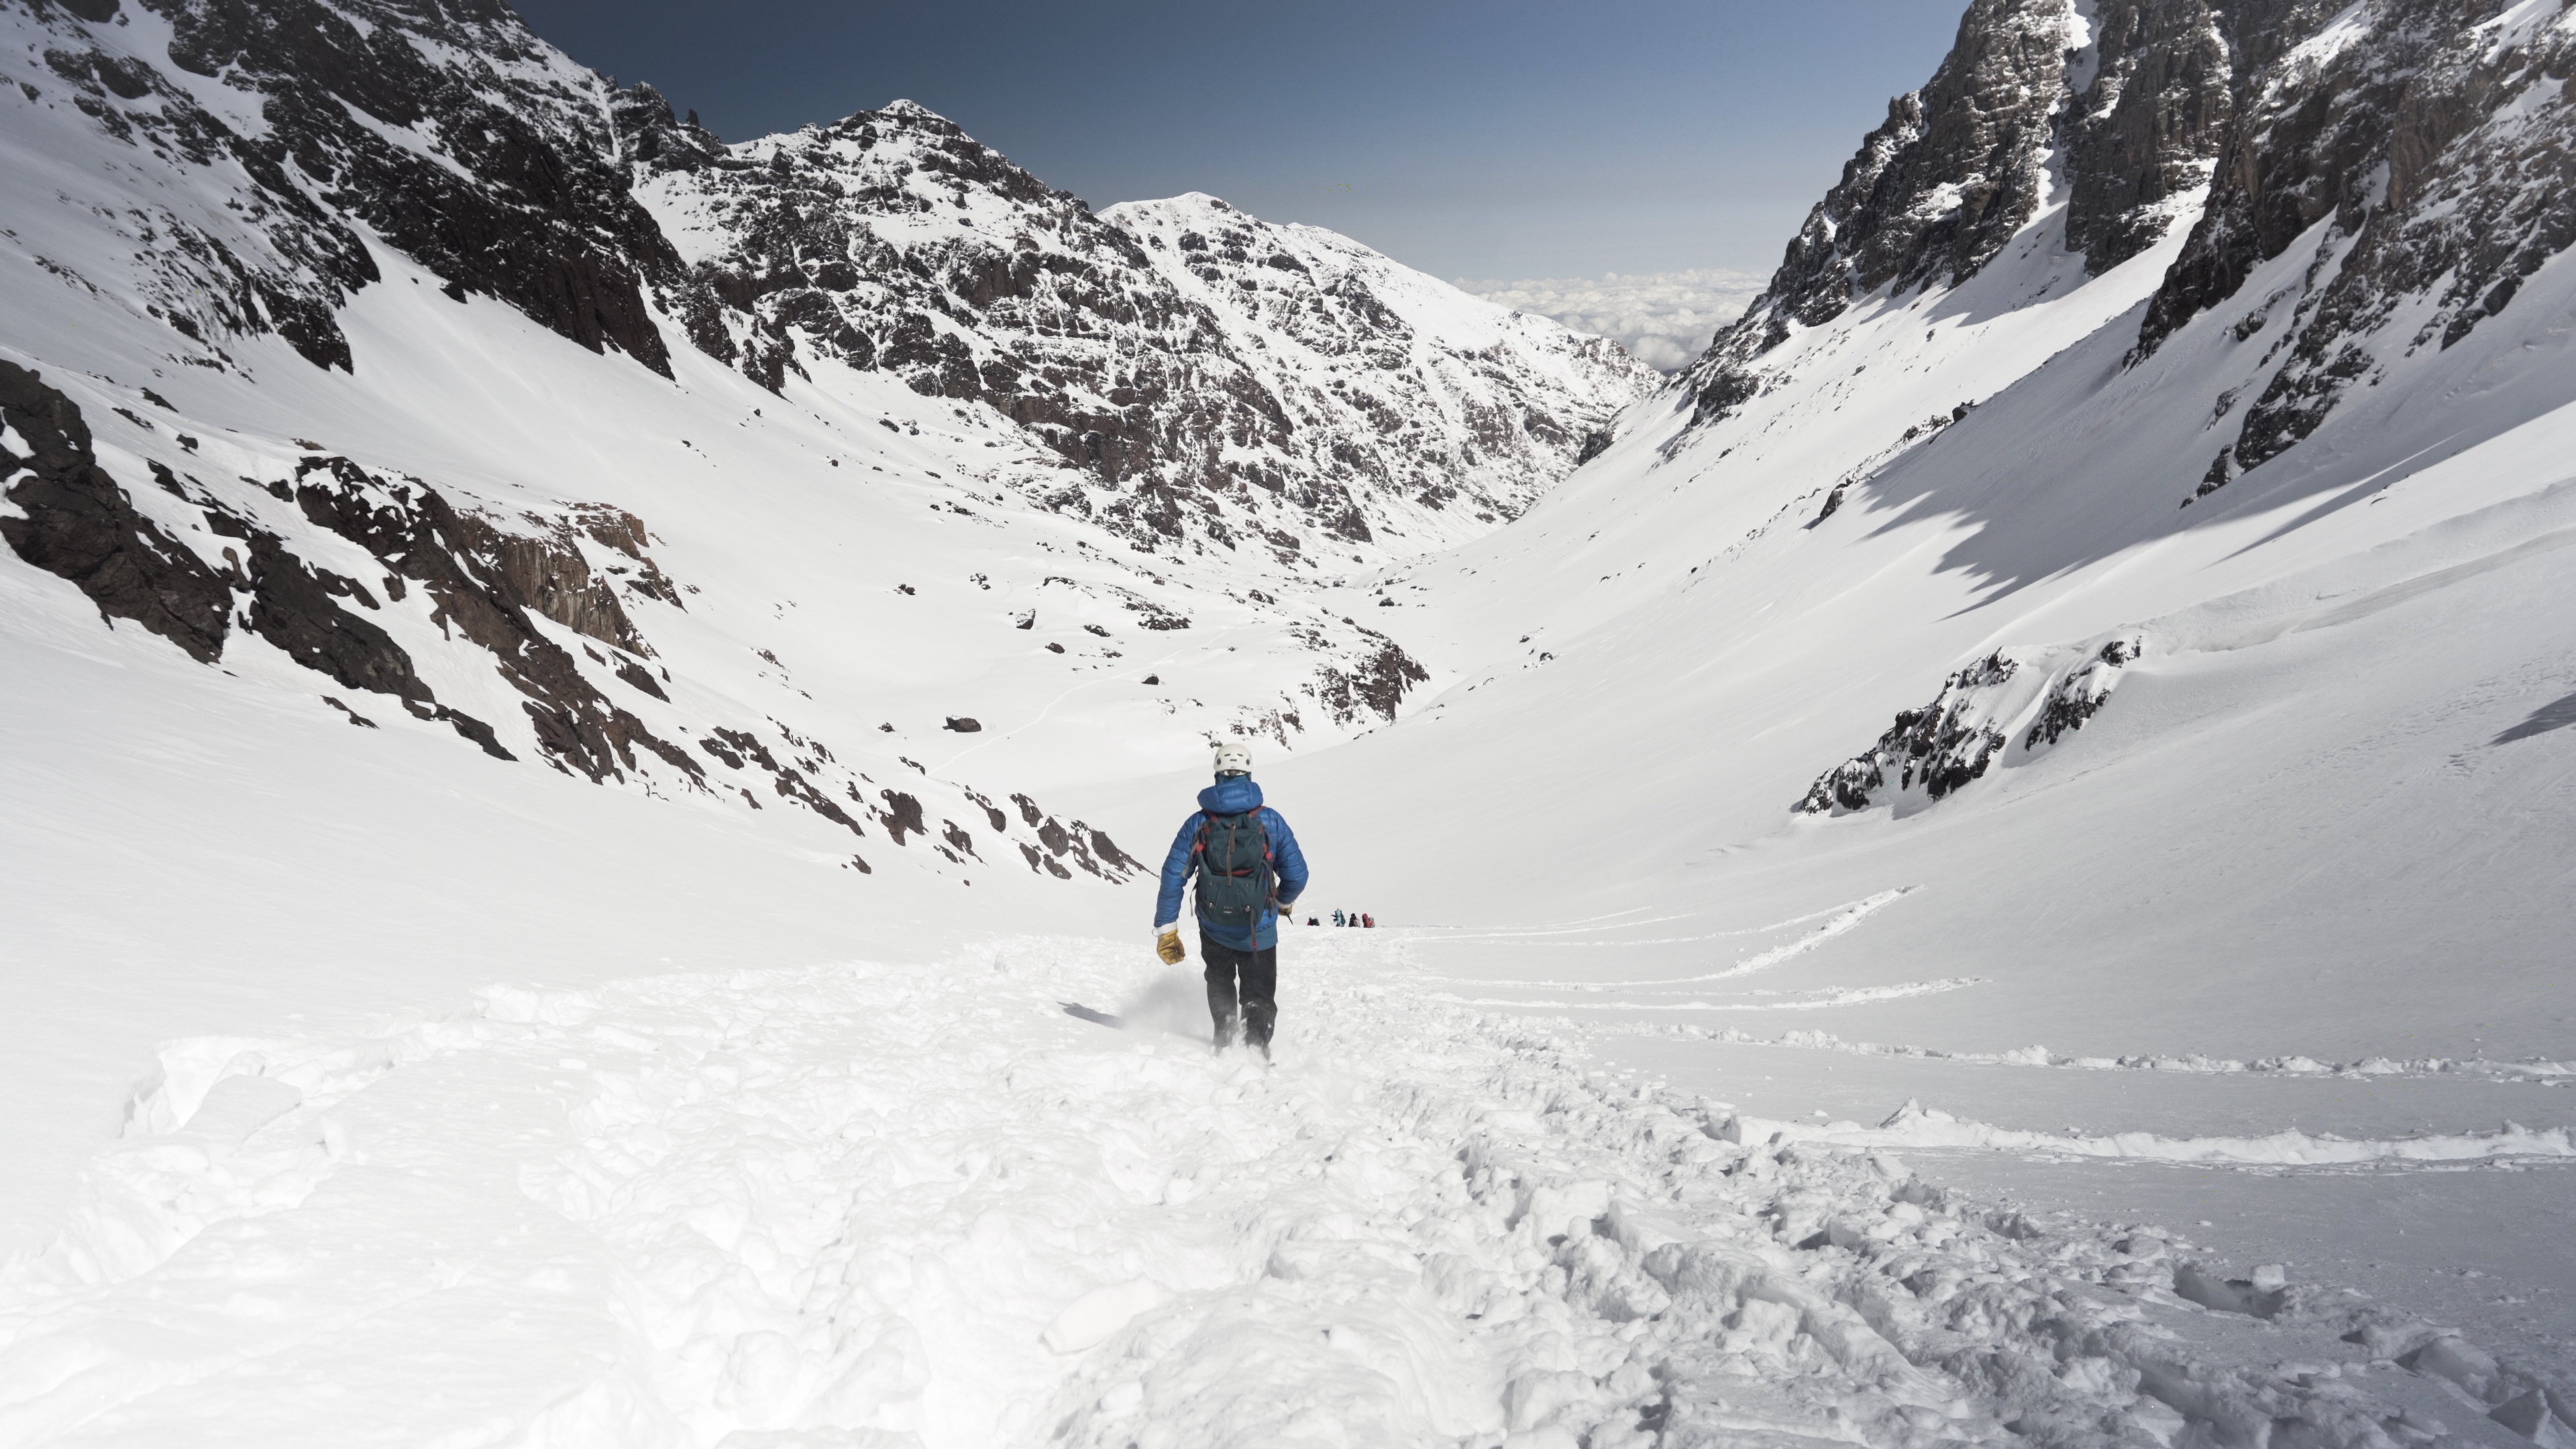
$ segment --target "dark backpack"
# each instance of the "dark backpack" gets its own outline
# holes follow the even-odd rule
[[[1271,849],[1259,809],[1233,815],[1204,814],[1193,850],[1197,869],[1198,915],[1208,923],[1252,931],[1277,891]]]

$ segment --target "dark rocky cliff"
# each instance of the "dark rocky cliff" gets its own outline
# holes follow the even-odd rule
[[[2176,210],[2205,186],[2262,65],[2314,28],[2331,9],[2320,0],[2118,0],[2098,6],[2088,25],[2058,0],[1975,0],[1963,17],[1954,47],[1926,87],[1891,101],[1888,120],[1866,138],[1839,182],[1814,209],[1765,292],[1688,372],[1702,420],[1724,415],[1761,390],[1758,360],[1800,327],[1825,326],[1871,292],[1954,286],[1976,275],[2064,187],[2066,242],[2096,275],[2143,252],[2189,218]]]
[[[380,280],[362,227],[420,261],[454,290],[494,296],[595,352],[612,346],[667,374],[669,353],[643,299],[646,280],[676,276],[679,260],[631,196],[606,125],[579,72],[545,49],[499,0],[429,0],[409,6],[365,0],[132,0],[169,27],[166,46],[142,39],[117,0],[94,0],[76,10],[36,1],[38,18],[52,21],[43,59],[48,75],[101,130],[222,195],[226,214],[197,215],[181,204],[145,221],[143,262],[157,316],[215,351],[227,337],[275,332],[315,364],[348,368],[353,360],[335,314],[352,293]],[[230,98],[201,98],[201,82],[216,82]]]
[[[2285,53],[2264,74],[2232,129],[2207,207],[2148,310],[2134,356],[2149,356],[2182,326],[2205,311],[2242,311],[2234,333],[2265,348],[2236,440],[2212,462],[2202,493],[2287,452],[2314,432],[2350,387],[2375,382],[2391,357],[2455,345],[2512,302],[2524,279],[2576,241],[2576,117],[2563,86],[2576,67],[2576,36],[2559,17],[2496,0],[2386,0],[2359,24]],[[2241,297],[2255,269],[2287,253],[2314,229],[2313,260],[2296,296]]]

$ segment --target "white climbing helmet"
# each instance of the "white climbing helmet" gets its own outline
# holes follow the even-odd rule
[[[1234,742],[1227,742],[1215,746],[1214,771],[1219,776],[1238,773],[1248,775],[1251,771],[1251,761],[1249,753],[1244,745]]]

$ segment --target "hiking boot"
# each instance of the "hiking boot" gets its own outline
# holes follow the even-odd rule
[[[1230,1017],[1217,1020],[1214,1027],[1214,1051],[1221,1053],[1235,1042],[1236,1021]]]

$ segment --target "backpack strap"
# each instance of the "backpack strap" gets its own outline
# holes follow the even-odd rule
[[[1278,897],[1278,880],[1273,849],[1266,823],[1267,807],[1257,807],[1249,814],[1260,834],[1264,872],[1268,876],[1265,905],[1274,917],[1283,913]]]

